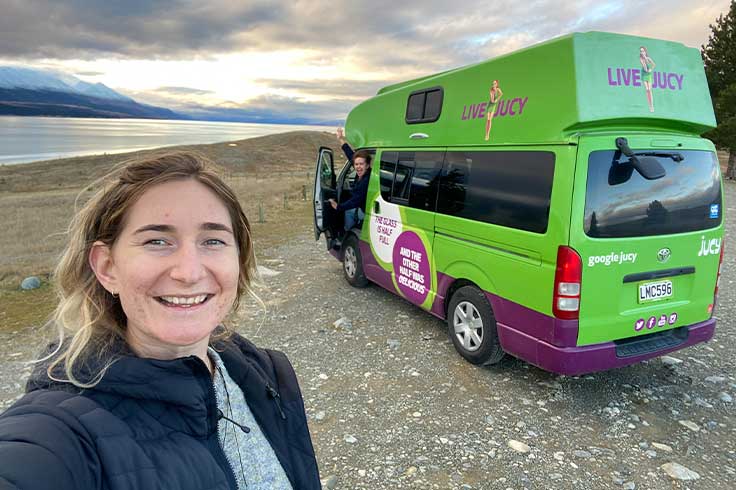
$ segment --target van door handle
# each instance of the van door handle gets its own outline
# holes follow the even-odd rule
[[[425,133],[414,133],[410,135],[410,139],[426,139],[430,137]]]
[[[378,201],[374,201],[374,207],[373,205],[374,210],[374,214],[380,214],[380,205]]]

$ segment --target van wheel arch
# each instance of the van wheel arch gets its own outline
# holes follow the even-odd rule
[[[457,290],[464,286],[472,286],[478,288],[476,284],[469,280],[465,279],[457,279],[449,286],[444,298],[444,304],[443,306],[445,318],[446,320],[448,313],[449,305],[452,297]]]
[[[360,249],[358,235],[349,231],[345,237],[341,249],[341,258],[344,276],[348,283],[352,286],[358,288],[362,288],[368,286],[369,282],[365,275],[363,270],[362,255]]]

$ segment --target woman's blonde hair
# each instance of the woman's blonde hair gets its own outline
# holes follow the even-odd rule
[[[47,358],[54,357],[47,369],[48,376],[57,381],[71,383],[81,388],[92,387],[98,383],[106,370],[115,360],[112,345],[125,340],[126,316],[118,299],[102,287],[89,264],[90,251],[94,243],[100,241],[110,247],[114,245],[122,229],[129,210],[146,191],[157,185],[172,181],[192,179],[204,185],[215,193],[228,209],[239,254],[239,276],[237,294],[233,308],[237,309],[241,295],[251,292],[250,285],[255,273],[255,261],[249,223],[235,194],[218,174],[214,164],[204,156],[193,152],[167,152],[147,155],[122,162],[90,187],[100,187],[75,215],[68,229],[68,244],[55,271],[55,278],[59,301],[51,320],[58,330],[59,342],[55,350]],[[93,358],[103,362],[102,366],[80,379],[79,373],[88,366],[98,364]],[[230,334],[226,327],[217,333],[218,339]]]

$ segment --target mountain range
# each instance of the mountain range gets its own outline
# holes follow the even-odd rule
[[[142,104],[113,90],[101,83],[90,84],[68,74],[43,70],[9,66],[0,66],[0,115],[41,116],[124,118],[179,119],[190,119],[185,116],[165,108]]]

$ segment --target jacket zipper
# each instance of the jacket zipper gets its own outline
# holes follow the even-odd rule
[[[280,401],[280,395],[271,385],[267,383],[266,385],[266,389],[269,395],[274,401],[278,410],[282,420],[286,420],[287,418],[282,408]]]
[[[217,415],[217,404],[216,391],[213,377],[206,365],[201,359],[195,358],[196,360],[192,363],[196,366],[194,371],[199,370],[204,371],[200,374],[208,381],[209,389],[209,398],[214,401],[215,408],[214,415],[209,418],[214,420],[215,435],[217,446],[219,451],[219,455],[226,463],[227,467],[230,471],[230,475],[235,485],[235,490],[239,490],[239,484],[233,467],[226,455],[220,442],[219,431],[219,421]]]
[[[219,421],[217,416],[215,416],[215,435],[217,439],[217,445],[219,449],[222,456],[226,462],[228,467],[235,482],[237,489],[239,486],[235,471],[221,444],[219,434]],[[210,383],[211,391],[211,395],[215,400],[215,405],[217,406],[216,390],[214,381],[213,377]],[[248,488],[247,482],[244,478],[244,483],[246,488]],[[217,411],[219,412],[219,407],[217,407]],[[237,444],[237,438],[236,441]]]

